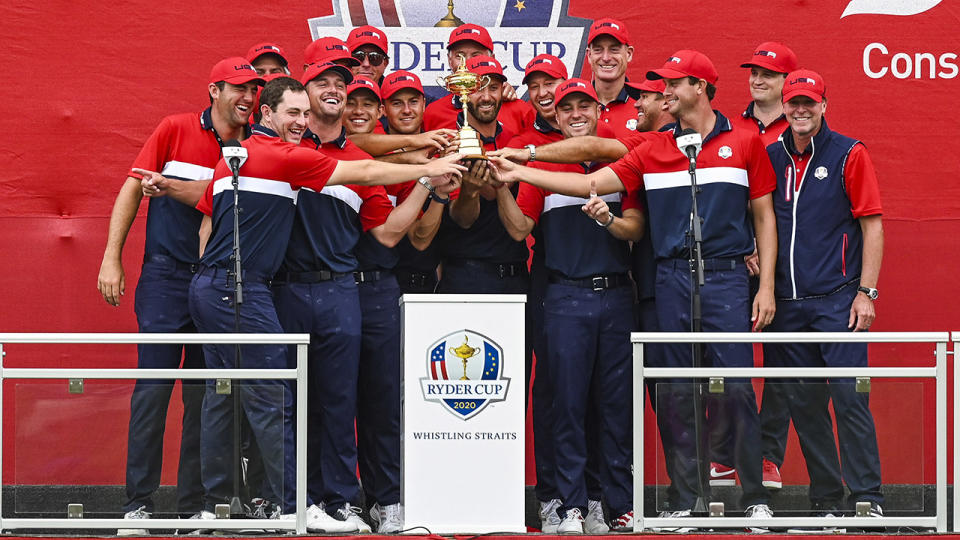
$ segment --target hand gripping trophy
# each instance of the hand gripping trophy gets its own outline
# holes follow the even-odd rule
[[[480,76],[467,70],[465,55],[459,54],[460,64],[454,73],[445,77],[438,77],[438,83],[452,93],[457,94],[463,107],[466,108],[470,94],[484,89],[492,82],[489,75]],[[459,131],[459,152],[464,156],[463,160],[472,160],[477,159],[486,160],[485,152],[477,132],[466,123]]]

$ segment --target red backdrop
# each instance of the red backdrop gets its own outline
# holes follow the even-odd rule
[[[221,58],[244,53],[251,44],[271,39],[287,49],[296,67],[310,38],[306,20],[333,12],[329,1],[273,4],[243,0],[229,3],[184,1],[74,2],[55,0],[39,6],[6,2],[0,8],[7,29],[0,61],[11,72],[2,89],[3,116],[9,120],[0,150],[4,164],[0,173],[0,332],[135,332],[132,300],[142,254],[145,204],[131,232],[124,255],[128,291],[119,309],[105,305],[95,287],[112,202],[138,149],[164,115],[206,107],[206,78],[212,65]],[[720,74],[716,107],[728,115],[739,114],[749,99],[746,70],[738,68],[760,41],[779,40],[796,50],[802,66],[820,71],[827,81],[831,127],[865,141],[877,166],[883,199],[886,245],[875,331],[960,330],[955,313],[944,300],[958,296],[956,238],[960,237],[960,163],[951,147],[960,132],[952,106],[957,89],[956,27],[960,6],[929,0],[930,10],[912,15],[857,14],[840,18],[849,1],[747,0],[736,4],[714,1],[684,5],[644,2],[613,3],[595,0],[569,0],[568,15],[580,17],[617,15],[628,25],[637,48],[628,74],[635,79],[679,48],[695,48],[711,56]],[[129,386],[112,392],[113,398],[96,401],[96,391],[52,407],[41,405],[36,393],[15,393],[8,383],[4,400],[4,482],[122,484]],[[876,383],[872,404],[879,425],[885,482],[933,482],[933,384]],[[6,367],[135,366],[133,347],[63,347],[7,347]],[[932,365],[932,347],[885,346],[873,349],[872,366]],[[784,472],[789,483],[806,480],[793,442]],[[878,12],[891,1],[854,1]],[[77,467],[72,452],[82,452],[84,467]],[[175,481],[170,466],[164,483]]]

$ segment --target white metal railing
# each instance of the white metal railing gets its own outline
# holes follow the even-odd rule
[[[3,441],[2,423],[3,381],[7,379],[240,379],[284,379],[296,381],[296,519],[269,520],[269,529],[295,530],[297,534],[306,534],[306,488],[307,350],[310,334],[244,334],[232,333],[210,334],[156,333],[0,333],[0,449]],[[3,368],[4,344],[263,344],[296,345],[296,369],[123,369],[79,368]],[[106,529],[131,527],[131,521],[122,519],[97,519],[43,518],[30,519],[2,518],[2,486],[0,486],[0,532],[15,529]],[[199,529],[239,529],[264,528],[264,519],[200,519],[189,521],[189,527]],[[136,521],[136,528],[153,529],[175,529],[185,527],[185,521],[177,519],[146,519]],[[2,451],[0,451],[0,471],[2,471]]]
[[[906,526],[934,528],[939,532],[947,532],[947,344],[950,338],[948,332],[923,332],[815,333],[805,332],[783,333],[707,333],[654,332],[630,334],[633,346],[634,508],[634,532],[641,532],[649,529],[683,527],[709,528],[738,527],[895,527]],[[706,378],[710,377],[819,378],[849,377],[902,378],[935,378],[936,385],[936,516],[886,517],[841,517],[833,518],[811,517],[774,517],[765,519],[725,517],[644,518],[644,466],[643,451],[645,379],[682,378]],[[818,343],[935,343],[936,367],[868,368],[759,368],[755,367],[741,368],[655,368],[643,367],[643,343],[791,343],[795,342]],[[959,458],[955,457],[954,530],[958,530],[956,521],[960,507],[956,499]],[[960,380],[955,372],[954,421],[957,426],[957,399]],[[954,351],[960,349],[960,336],[954,333]],[[955,444],[958,439],[955,426]]]

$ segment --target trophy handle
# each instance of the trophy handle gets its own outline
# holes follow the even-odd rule
[[[481,91],[487,87],[493,81],[489,75],[484,75],[478,79],[481,83],[474,88],[471,93],[477,92]]]

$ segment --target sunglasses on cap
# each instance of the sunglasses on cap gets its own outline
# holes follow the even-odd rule
[[[353,58],[354,58],[363,64],[364,59],[366,58],[372,66],[379,66],[389,59],[387,55],[377,51],[367,52],[358,50],[352,53]]]

